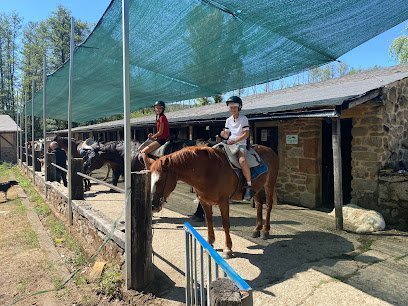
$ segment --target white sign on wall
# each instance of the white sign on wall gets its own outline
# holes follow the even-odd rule
[[[268,137],[267,129],[262,129],[261,132],[261,141],[263,142],[267,141],[267,135]]]
[[[286,144],[298,144],[298,135],[286,135]]]

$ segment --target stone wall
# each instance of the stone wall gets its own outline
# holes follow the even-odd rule
[[[111,235],[111,239],[103,248],[99,256],[110,262],[122,263],[124,259],[124,234],[119,227],[112,232],[112,228],[111,221],[107,219],[97,211],[92,210],[92,206],[83,201],[72,200],[73,222],[73,226],[68,226],[66,217],[67,205],[67,189],[62,185],[55,182],[47,182],[47,196],[46,200],[55,216],[60,220],[64,222],[66,226],[79,242],[88,256],[93,256],[105,239],[107,235]],[[35,186],[38,192],[45,198],[45,184],[43,174],[36,171],[35,182]],[[32,171],[30,167],[28,170],[28,176],[32,182]],[[23,173],[26,173],[26,168],[24,164],[21,168]]]
[[[384,132],[382,124],[383,120],[383,107],[381,103],[371,101],[355,107],[343,113],[341,117],[351,117],[353,126],[352,129],[352,150],[351,154],[352,180],[351,184],[352,188],[351,196],[352,198],[351,202],[360,206],[371,209],[377,209],[378,189],[378,174],[383,161],[384,145]]]
[[[383,215],[386,221],[403,226],[406,228],[408,225],[408,174],[391,173],[393,174],[384,174],[379,176],[379,204]]]
[[[321,123],[321,119],[297,119],[293,120],[283,121],[279,123],[279,164],[280,166],[278,178],[277,189],[278,197],[280,202],[299,205],[311,208],[321,205]],[[298,135],[298,144],[286,144],[286,135]]]
[[[383,166],[389,168],[398,169],[398,162],[403,160],[408,168],[408,79],[400,81],[396,82],[384,88],[383,92],[384,106],[384,118],[383,127],[386,139],[384,146]]]
[[[396,191],[406,188],[405,181],[398,178],[389,179],[391,176],[380,176],[380,170],[387,169],[394,171],[398,170],[400,160],[408,167],[408,80],[402,80],[389,85],[382,89],[382,96],[380,101],[370,101],[343,112],[341,117],[353,119],[352,137],[352,202],[363,207],[376,210],[383,214],[388,224],[402,224],[407,221],[406,204],[404,199],[400,199]]]

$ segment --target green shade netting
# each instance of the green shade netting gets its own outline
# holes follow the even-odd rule
[[[306,69],[332,61],[367,40],[408,19],[408,0],[338,0],[334,1],[312,0],[273,1],[269,0],[234,1],[162,0],[148,1],[129,0],[130,38],[130,90],[132,110],[149,106],[156,100],[177,101],[222,93],[277,79],[300,72]],[[97,25],[86,41],[76,49],[74,54],[73,95],[72,101],[73,121],[82,122],[123,112],[122,88],[122,61],[121,0],[113,0]],[[47,103],[47,117],[66,120],[67,114],[69,61],[48,77],[46,89]],[[42,117],[42,89],[35,94],[35,114]]]

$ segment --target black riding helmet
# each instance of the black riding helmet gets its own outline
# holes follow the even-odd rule
[[[242,103],[243,105],[241,98],[237,96],[231,96],[231,98],[230,96],[226,102],[227,107],[229,104],[230,103],[238,103],[239,105],[239,112],[242,108]]]
[[[163,111],[164,111],[166,106],[165,107],[165,102],[163,101],[158,100],[160,101],[156,101],[154,105],[153,106],[153,107],[158,106],[162,106],[163,107]]]

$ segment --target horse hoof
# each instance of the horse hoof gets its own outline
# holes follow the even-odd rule
[[[252,238],[256,238],[260,237],[260,231],[258,230],[256,230],[252,232]]]
[[[224,250],[222,254],[222,258],[225,259],[229,259],[233,257],[232,255],[232,251],[230,250]]]
[[[269,232],[266,232],[262,231],[262,235],[261,236],[263,237],[260,237],[264,240],[266,240],[270,238]]]

